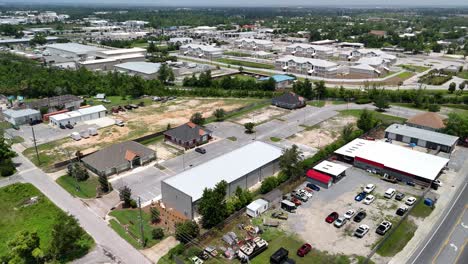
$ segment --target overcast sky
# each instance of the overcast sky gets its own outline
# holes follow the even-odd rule
[[[97,4],[114,4],[137,5],[172,6],[237,6],[241,7],[258,6],[262,6],[266,7],[273,6],[338,6],[342,7],[359,5],[370,6],[443,6],[468,6],[468,0],[447,0],[443,1],[439,0],[347,0],[263,0],[179,0],[136,0],[132,1],[124,0],[42,0],[0,0],[0,3],[38,3],[45,4],[68,3],[76,5],[83,4],[88,4],[92,3]]]

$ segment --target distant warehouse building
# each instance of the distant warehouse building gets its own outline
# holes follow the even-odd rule
[[[404,142],[409,144],[414,143],[415,145],[430,149],[438,150],[449,153],[453,151],[458,141],[458,137],[445,134],[433,131],[418,128],[410,126],[397,124],[393,124],[385,130],[385,137],[394,140]]]
[[[205,188],[213,188],[215,185],[223,180],[228,183],[227,194],[229,196],[233,195],[238,186],[245,190],[257,184],[266,178],[275,174],[279,168],[278,162],[283,150],[279,148],[259,141],[257,141],[211,160],[198,166],[183,172],[175,176],[161,182],[162,201],[166,206],[180,212],[188,218],[194,218],[198,216],[197,209],[197,203],[202,196]]]
[[[161,63],[141,62],[125,62],[127,63],[123,63],[115,65],[114,67],[116,71],[123,72],[129,75],[135,76],[139,76],[143,78],[148,80],[151,79],[155,79],[158,77],[158,73],[161,67]]]
[[[26,109],[16,110],[8,109],[2,112],[5,120],[13,125],[17,126],[30,123],[32,121],[41,120],[41,115],[39,111],[32,109]]]
[[[79,109],[75,111],[67,112],[51,116],[50,117],[50,122],[53,126],[57,126],[70,124],[73,125],[80,122],[97,119],[106,116],[106,108],[101,105],[96,105],[98,106],[93,106]]]
[[[354,164],[354,166],[364,169],[374,169],[382,175],[386,173],[402,181],[409,182],[413,182],[425,186],[430,185],[432,181],[438,178],[442,171],[447,165],[450,159],[428,154],[397,145],[380,141],[375,141],[360,139],[358,138],[337,150],[335,152],[340,159]]]

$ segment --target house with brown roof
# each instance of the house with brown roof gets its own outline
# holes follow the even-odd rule
[[[125,141],[127,142],[118,143],[105,148],[91,154],[83,158],[82,161],[87,168],[98,175],[103,175],[108,176],[132,169],[135,167],[146,164],[156,159],[156,152],[148,148],[141,144],[134,141]]]
[[[434,131],[438,131],[446,127],[443,120],[441,116],[436,113],[432,112],[426,112],[424,113],[418,114],[410,118],[406,121],[407,125],[423,129]]]
[[[371,30],[369,33],[369,34],[380,37],[385,37],[387,34],[387,32],[382,30]]]
[[[175,128],[169,130],[164,133],[165,139],[166,140],[181,146],[187,149],[200,145],[207,143],[212,137],[212,131],[209,130],[192,122],[189,122]]]

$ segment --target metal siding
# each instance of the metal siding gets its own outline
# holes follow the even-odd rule
[[[168,208],[172,208],[177,211],[183,214],[190,219],[193,217],[192,213],[192,202],[191,197],[182,192],[167,184],[163,181],[161,184],[162,201],[166,206]]]
[[[407,136],[403,136],[402,141],[402,142],[409,143],[410,143],[411,139],[411,138]]]
[[[237,188],[238,187],[243,188],[241,189],[246,189],[246,176],[244,176],[229,184],[228,196],[230,196],[234,195]]]
[[[419,139],[418,140],[417,145],[422,147],[426,147],[427,142],[425,140]]]

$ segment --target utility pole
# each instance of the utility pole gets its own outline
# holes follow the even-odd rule
[[[34,145],[37,158],[38,162],[38,165],[41,165],[41,163],[38,152],[38,148],[37,147],[35,134],[34,127],[31,125],[32,132]]]
[[[71,166],[71,171],[72,175],[71,175],[75,180],[75,187],[78,192],[80,189],[80,185],[79,187],[77,176],[76,178],[76,173],[74,172],[73,163],[69,150],[65,149],[64,150],[66,151],[69,161],[69,166]]]
[[[139,215],[140,226],[141,240],[141,244],[143,248],[145,245],[144,229],[143,226],[142,212],[141,205],[141,200],[139,196],[138,199]]]

